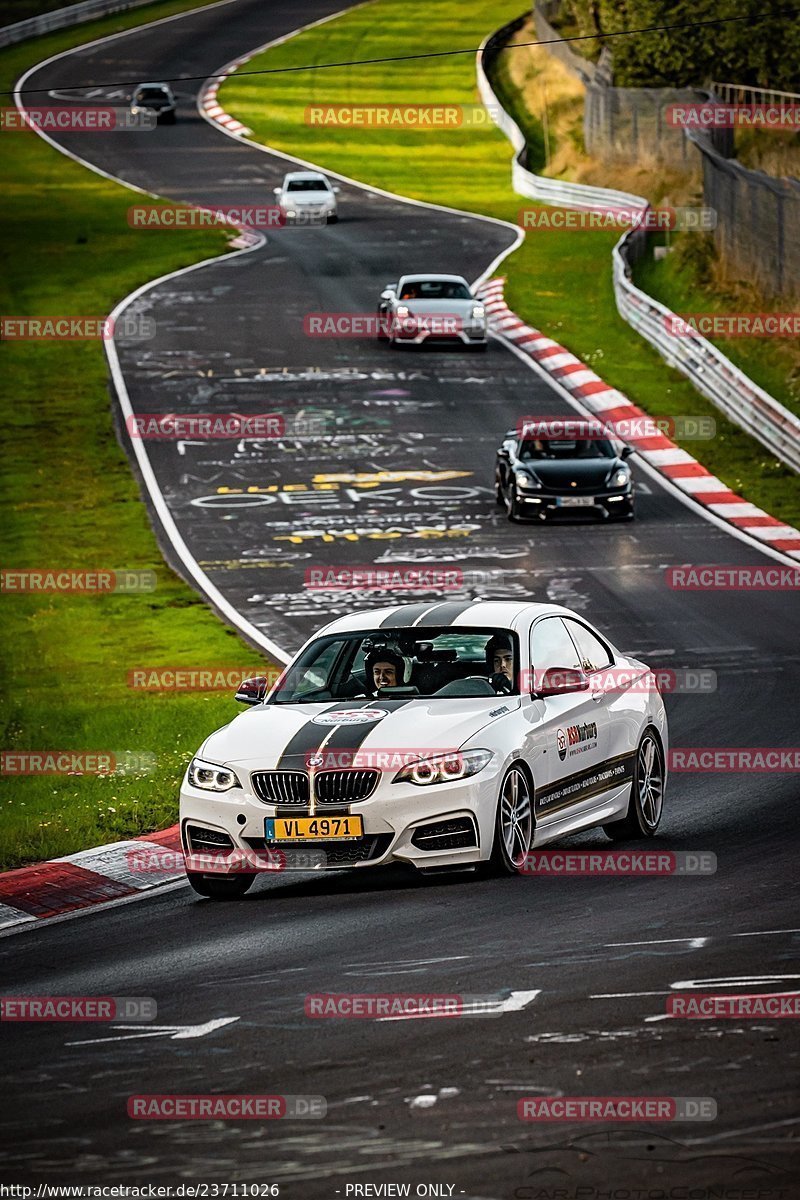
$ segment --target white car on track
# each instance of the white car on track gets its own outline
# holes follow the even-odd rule
[[[487,318],[484,303],[474,296],[465,279],[455,274],[406,274],[396,283],[388,283],[381,295],[378,308],[378,337],[394,344],[420,344],[426,341],[458,341],[484,351],[487,345]]]
[[[295,171],[286,174],[282,184],[274,189],[278,205],[285,218],[294,224],[323,224],[338,221],[338,210],[337,197],[340,187],[331,185],[326,176],[320,172],[312,171]]]
[[[284,855],[283,864],[302,866],[312,850],[324,868],[359,868],[399,862],[424,870],[470,868],[483,864],[504,873],[524,873],[529,850],[596,825],[614,839],[652,837],[660,821],[665,790],[668,735],[665,709],[646,665],[623,654],[581,616],[557,605],[494,601],[402,605],[354,614],[330,623],[306,643],[265,698],[255,683],[239,692],[253,706],[205,740],[188,769],[181,788],[180,827],[189,880],[198,893],[217,898],[244,894],[258,872],[260,855]]]

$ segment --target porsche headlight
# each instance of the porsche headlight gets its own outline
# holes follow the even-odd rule
[[[223,792],[241,786],[237,777],[233,771],[225,767],[206,762],[195,757],[191,762],[188,772],[188,782],[194,787],[215,792]]]
[[[492,752],[488,750],[476,749],[433,756],[410,764],[402,768],[394,778],[392,782],[408,782],[418,786],[424,786],[449,782],[467,778],[476,774],[488,764],[492,757]]]
[[[411,314],[409,308],[405,305],[398,305],[395,311],[398,318],[403,319],[408,318]]]
[[[540,490],[542,486],[541,482],[532,471],[521,471],[519,470],[515,472],[515,479],[518,487],[522,490]]]
[[[286,216],[289,218],[293,218],[297,215],[296,210],[290,208],[286,208]]]
[[[482,321],[485,316],[485,308],[483,304],[475,304],[472,309],[471,316],[473,321]]]
[[[609,484],[613,487],[622,487],[627,485],[630,480],[630,473],[625,469],[620,468],[613,473]]]

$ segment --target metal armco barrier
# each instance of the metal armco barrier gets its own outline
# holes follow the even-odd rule
[[[92,19],[140,7],[153,1],[151,0],[83,0],[83,2],[58,9],[0,28],[0,48],[14,44],[30,38],[82,23]]]
[[[619,314],[662,355],[668,364],[685,374],[699,391],[736,424],[749,433],[782,462],[800,473],[800,419],[757,385],[706,339],[697,333],[679,337],[669,334],[666,323],[676,315],[634,285],[631,278],[632,266],[646,250],[646,231],[641,228],[626,231],[612,250],[613,290]],[[484,41],[478,52],[476,67],[479,94],[491,117],[513,145],[512,185],[516,193],[545,203],[578,209],[623,207],[647,210],[650,203],[644,198],[619,191],[537,176],[523,165],[526,148],[525,137],[509,113],[502,107],[489,82],[483,61],[490,65],[499,48],[519,26],[519,19],[503,27]]]

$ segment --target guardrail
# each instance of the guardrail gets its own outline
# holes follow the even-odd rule
[[[718,101],[727,104],[748,104],[763,103],[774,107],[787,101],[795,104],[800,102],[800,94],[770,89],[766,89],[731,83],[714,82],[710,83],[710,89]]]
[[[667,363],[688,377],[696,388],[730,419],[753,436],[781,461],[800,473],[800,419],[763,390],[702,335],[691,332],[679,337],[668,333],[668,324],[676,314],[632,284],[632,266],[646,249],[647,233],[641,227],[626,231],[612,250],[613,288],[619,314],[660,353]],[[647,199],[622,192],[539,176],[528,170],[523,161],[527,149],[524,134],[494,93],[484,66],[484,58],[489,64],[501,45],[519,26],[518,19],[501,28],[483,42],[477,53],[477,83],[480,96],[491,117],[513,146],[512,186],[518,194],[550,204],[579,209],[632,208],[645,211],[650,207]]]
[[[143,6],[153,0],[82,0],[82,2],[35,16],[0,28],[0,48],[37,36],[85,22],[94,18],[112,14]]]

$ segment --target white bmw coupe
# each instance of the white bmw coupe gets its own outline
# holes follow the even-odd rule
[[[219,898],[244,894],[258,873],[261,854],[308,862],[330,869],[405,863],[424,871],[485,868],[511,874],[524,873],[531,849],[597,825],[614,839],[652,837],[660,823],[665,789],[668,734],[664,705],[647,665],[623,653],[580,615],[560,606],[497,601],[443,602],[381,608],[340,618],[309,639],[267,695],[259,680],[247,681],[236,695],[251,707],[203,742],[182,783],[180,825],[189,881],[199,894]]]

